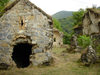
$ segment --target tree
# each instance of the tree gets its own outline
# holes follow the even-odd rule
[[[73,33],[70,33],[70,34],[66,32],[64,32],[63,41],[64,44],[71,44],[71,38]]]
[[[61,25],[59,21],[57,19],[53,18],[54,28],[56,28],[60,31],[62,31]]]
[[[64,31],[68,33],[72,33],[74,31],[72,30],[74,21],[72,16],[69,16],[69,17],[61,19],[59,19],[59,21],[61,24],[61,26],[63,30]]]
[[[74,12],[73,13],[74,25],[81,25],[82,23],[82,19],[84,15],[85,11],[82,9],[78,10],[80,11]]]
[[[6,5],[9,1],[10,0],[0,0],[0,16],[4,13],[4,9]]]

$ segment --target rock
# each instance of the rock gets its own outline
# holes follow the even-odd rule
[[[50,60],[50,56],[49,58],[45,53],[38,53],[35,55],[35,59],[33,60],[33,64],[37,66],[38,65],[43,65],[43,64],[48,62],[49,63],[51,59]]]
[[[0,63],[0,70],[7,70],[8,69],[9,65],[4,63]]]
[[[92,64],[95,64],[96,62],[97,57],[96,54],[95,50],[91,47],[93,46],[89,46],[86,50],[85,49],[81,56],[81,61],[84,65],[89,66]]]
[[[34,49],[34,53],[42,53],[44,50],[40,48],[36,48],[38,49]]]
[[[76,52],[75,49],[77,49],[78,44],[77,41],[77,36],[73,35],[71,39],[71,46],[69,50],[68,48],[68,52]]]

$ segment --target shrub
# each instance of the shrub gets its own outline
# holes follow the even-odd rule
[[[71,44],[71,40],[72,34],[70,34],[66,32],[64,32],[63,41],[64,44]]]
[[[96,46],[96,52],[100,54],[100,44]]]
[[[78,41],[78,45],[84,48],[85,48],[91,44],[91,40],[89,36],[83,35],[81,36],[79,36],[77,40]]]

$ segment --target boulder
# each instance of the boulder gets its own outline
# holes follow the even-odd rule
[[[96,62],[97,57],[96,54],[95,50],[91,47],[93,46],[88,46],[90,47],[86,48],[87,49],[83,51],[81,57],[81,61],[84,65],[89,66],[92,64],[95,64]]]

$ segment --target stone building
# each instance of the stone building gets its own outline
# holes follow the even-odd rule
[[[87,9],[87,11],[84,16],[83,19],[83,34],[88,35],[90,35],[92,39],[93,39],[95,44],[94,45],[96,46],[100,44],[100,10],[99,10],[95,8],[93,9],[92,7],[91,9]],[[95,40],[94,41],[94,39],[95,39]]]
[[[16,66],[20,68],[27,67],[30,65],[38,65],[50,63],[50,61],[52,58],[50,51],[51,47],[52,49],[53,39],[53,25],[52,18],[39,8],[35,5],[33,4],[28,0],[16,0],[13,2],[3,10],[5,10],[5,12],[0,18],[0,68],[4,66],[7,68],[11,66]]]
[[[63,33],[58,30],[54,28],[53,31],[53,38],[54,42],[53,40],[53,46],[59,47],[63,45]]]

